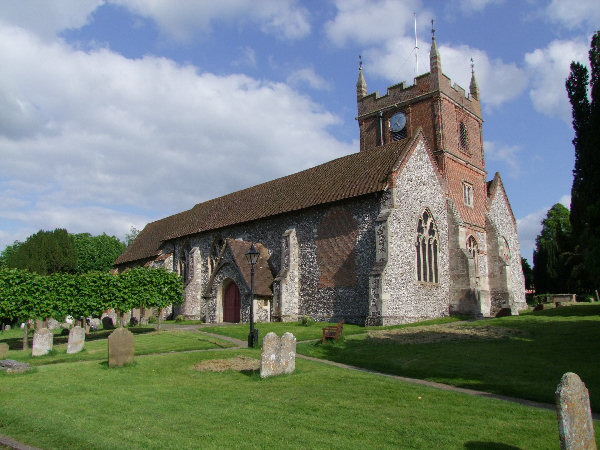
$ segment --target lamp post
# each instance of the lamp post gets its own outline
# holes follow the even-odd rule
[[[254,298],[254,265],[258,262],[259,252],[255,249],[252,243],[249,250],[245,255],[248,261],[251,266],[251,291],[250,314],[250,333],[248,337],[248,347],[254,347],[254,343],[258,341],[258,330],[254,328],[254,314],[253,310]]]

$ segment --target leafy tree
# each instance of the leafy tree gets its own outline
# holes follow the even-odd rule
[[[109,236],[104,233],[98,236],[92,236],[88,233],[83,233],[79,234],[72,234],[77,258],[76,273],[84,273],[92,271],[108,271],[112,269],[113,263],[116,259],[125,249],[125,244],[113,236]]]
[[[568,290],[570,270],[566,263],[570,245],[571,224],[569,218],[569,210],[558,202],[548,212],[546,217],[542,222],[542,230],[536,238],[536,246],[533,256],[534,265],[533,272],[535,288],[538,293],[558,293]]]
[[[591,290],[600,277],[600,154],[598,150],[600,146],[600,30],[593,35],[589,54],[591,77],[585,66],[578,62],[571,62],[571,72],[566,82],[566,88],[572,108],[573,126],[576,135],[573,140],[575,155],[574,174],[571,197],[571,220],[574,241],[573,274],[582,290]]]
[[[4,250],[0,253],[0,269],[7,268],[9,267],[8,262],[10,258],[18,249],[22,244],[22,243],[18,241],[13,241],[15,242],[11,245],[7,245]]]
[[[28,238],[24,243],[20,244],[7,255],[6,262],[8,267],[20,269],[25,269],[43,275],[59,272],[71,272],[75,271],[77,259],[72,237],[70,237],[65,229],[56,229],[53,231],[45,231],[41,230]]]
[[[533,289],[534,283],[534,277],[533,270],[530,265],[526,258],[521,257],[522,268],[525,280],[525,285],[527,290]]]
[[[126,245],[128,246],[133,242],[140,232],[140,230],[139,230],[133,226],[130,227],[130,232],[126,234]]]

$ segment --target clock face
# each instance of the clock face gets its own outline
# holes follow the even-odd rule
[[[390,119],[390,128],[391,132],[398,132],[402,131],[405,127],[406,123],[406,116],[402,113],[401,112],[394,114]]]

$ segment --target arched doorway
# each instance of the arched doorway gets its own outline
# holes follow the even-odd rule
[[[241,301],[241,297],[239,289],[236,284],[232,281],[226,287],[223,299],[223,322],[240,322]]]

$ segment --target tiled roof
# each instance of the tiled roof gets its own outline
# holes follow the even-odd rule
[[[154,257],[159,253],[159,249],[163,241],[252,221],[328,203],[352,198],[381,191],[386,188],[389,176],[395,165],[407,148],[411,147],[415,138],[392,143],[374,149],[348,155],[309,169],[198,204],[191,209],[147,225],[138,236],[115,261],[115,266]]]

